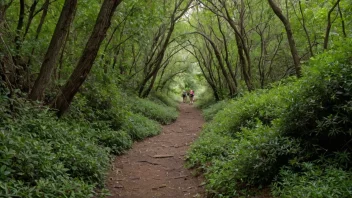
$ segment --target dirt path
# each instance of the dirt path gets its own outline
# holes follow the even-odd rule
[[[112,169],[109,174],[107,185],[113,197],[134,198],[164,198],[168,197],[172,198],[191,197],[204,197],[204,188],[201,186],[202,178],[193,176],[190,170],[184,169],[184,157],[189,146],[198,136],[204,121],[199,110],[188,104],[181,104],[179,118],[172,124],[164,126],[161,134],[159,135],[134,144],[132,149],[125,154],[116,158],[113,164]]]

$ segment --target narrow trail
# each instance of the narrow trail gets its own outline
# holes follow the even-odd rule
[[[180,104],[180,114],[177,120],[173,123],[169,125],[163,126],[162,133],[159,135],[134,144],[132,149],[123,155],[116,157],[108,177],[107,185],[112,195],[112,198],[118,197],[129,198],[169,198],[193,197],[197,198],[204,197],[205,191],[201,184],[203,178],[193,176],[191,171],[184,167],[184,157],[190,145],[198,136],[204,121],[199,110],[188,104]]]

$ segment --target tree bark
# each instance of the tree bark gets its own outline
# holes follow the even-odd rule
[[[117,6],[123,1],[121,0],[104,0],[102,5],[98,16],[92,33],[88,41],[81,57],[76,67],[68,80],[52,104],[52,107],[58,110],[58,116],[60,117],[67,110],[75,95],[78,91],[80,87],[86,79],[92,67],[103,39],[106,37],[106,33],[111,23],[111,19]]]
[[[243,16],[244,14],[242,10],[245,8],[241,8],[241,17],[240,24],[241,22],[241,27],[240,32],[238,29],[235,22],[230,15],[229,11],[228,10],[226,6],[225,9],[226,17],[224,17],[228,22],[230,26],[234,31],[237,45],[238,54],[240,58],[240,62],[242,71],[243,77],[245,81],[248,91],[252,91],[254,89],[251,78],[251,62],[248,48],[245,41],[243,36],[244,32],[244,29],[243,24],[244,20]]]
[[[232,97],[237,94],[237,82],[236,77],[232,69],[232,66],[229,59],[228,41],[227,40],[225,34],[222,29],[221,22],[219,16],[217,16],[218,26],[221,34],[223,38],[224,45],[225,51],[225,55],[224,59],[226,64],[229,71],[229,73],[232,79],[234,84],[233,89],[234,87],[234,92],[233,94],[232,92],[230,97]]]
[[[330,31],[332,25],[331,18],[331,14],[338,4],[339,4],[340,0],[337,0],[337,1],[329,11],[328,14],[328,22],[325,35],[324,42],[324,49],[326,50],[328,48],[328,44]]]
[[[223,76],[224,76],[226,83],[228,86],[230,93],[231,96],[235,94],[235,88],[232,86],[234,86],[231,81],[228,75],[222,59],[221,54],[214,42],[207,36],[204,33],[200,32],[195,32],[201,35],[205,40],[209,42],[212,47],[213,50],[216,58],[220,67]]]
[[[286,32],[290,48],[291,53],[293,60],[296,72],[297,77],[299,78],[302,76],[301,72],[300,59],[296,48],[295,41],[293,35],[292,28],[291,30],[290,22],[286,19],[281,10],[273,1],[274,0],[268,0],[270,6],[279,19],[281,20],[285,27]]]
[[[166,37],[164,41],[160,43],[160,48],[160,49],[156,55],[155,59],[152,61],[152,58],[149,59],[145,65],[145,68],[150,68],[147,73],[145,77],[140,84],[138,93],[139,97],[147,97],[150,91],[149,89],[145,91],[145,89],[146,85],[151,78],[158,73],[161,68],[162,62],[164,58],[166,50],[170,43],[170,40],[175,27],[176,22],[184,15],[190,6],[193,1],[194,0],[189,0],[187,4],[184,9],[183,9],[179,15],[177,15],[177,12],[180,11],[180,8],[184,0],[183,0],[176,2],[176,4],[172,14],[170,18],[170,23]],[[163,40],[164,35],[163,33],[161,40]],[[159,36],[155,38],[159,39]],[[159,43],[157,42],[153,41],[157,44]],[[159,46],[155,46],[158,48]],[[155,83],[150,83],[153,84]]]
[[[34,17],[36,7],[39,1],[40,0],[34,0],[32,5],[31,5],[29,14],[27,23],[25,29],[25,31],[23,35],[23,40],[24,40],[28,32],[31,25],[32,21]]]
[[[21,47],[21,33],[23,26],[24,22],[25,8],[25,4],[24,0],[20,0],[20,12],[18,21],[16,30],[16,34],[14,42],[15,42],[16,50],[16,55],[14,56],[18,56],[19,51]],[[16,59],[17,59],[16,57],[15,61],[16,63]]]
[[[345,23],[342,13],[340,6],[340,4],[338,4],[338,10],[341,20],[341,25],[343,34],[346,39],[347,36],[345,28]]]
[[[46,18],[49,6],[49,0],[45,0],[45,1],[42,7],[43,12],[41,16],[40,21],[36,30],[35,39],[35,41],[37,41],[39,37],[40,33],[42,29],[43,23],[44,25],[45,18]],[[27,63],[28,67],[30,67],[31,61],[31,57],[33,56],[35,49],[35,47],[32,47],[31,54],[31,56],[29,56],[29,59]]]
[[[50,81],[51,76],[54,69],[59,56],[59,53],[64,43],[66,35],[68,34],[69,28],[73,20],[75,11],[77,4],[77,0],[65,0],[65,3],[60,15],[59,20],[57,24],[53,35],[47,51],[45,55],[44,60],[41,67],[39,75],[36,80],[32,90],[29,95],[29,99],[34,100],[42,100],[44,96],[44,92]]]
[[[6,10],[10,7],[13,1],[14,0],[11,0],[9,3],[5,4],[4,2],[0,3],[0,34],[1,32],[1,31],[4,27],[5,18],[6,14]]]
[[[302,8],[301,1],[297,2],[299,3],[299,8],[302,19],[302,22],[300,22],[305,32],[307,39],[309,47],[309,50],[312,57],[314,56],[312,42],[311,42],[309,34],[305,23],[305,19],[304,14]],[[298,15],[297,16],[298,18]]]

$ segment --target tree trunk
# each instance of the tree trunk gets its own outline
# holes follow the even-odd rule
[[[33,4],[31,5],[29,14],[28,19],[26,26],[25,31],[23,35],[23,40],[25,39],[26,35],[27,35],[33,19],[34,17],[35,10],[37,5],[39,1],[38,0],[34,0]]]
[[[329,11],[328,14],[328,22],[325,35],[324,42],[324,49],[326,50],[328,47],[328,43],[330,31],[332,25],[331,18],[331,14],[337,5],[339,4],[340,0],[337,0],[337,1]]]
[[[6,14],[6,10],[10,7],[13,1],[14,0],[12,0],[6,4],[4,2],[0,3],[0,34],[1,32],[1,31],[4,27],[5,18]]]
[[[32,90],[29,95],[29,99],[34,100],[43,100],[45,90],[49,83],[53,71],[56,65],[57,60],[59,56],[60,51],[64,43],[66,35],[68,34],[69,28],[73,20],[75,11],[77,4],[77,0],[65,0],[64,6],[61,12],[59,20],[57,24],[53,35],[47,51],[45,55],[44,60],[41,67],[39,75],[36,80]]]
[[[293,61],[295,66],[296,74],[298,78],[302,76],[301,72],[300,59],[298,55],[298,54],[295,43],[292,30],[289,22],[282,13],[281,9],[272,1],[274,0],[268,0],[270,6],[279,19],[281,20],[285,27],[286,32],[290,48],[292,57],[293,57]]]
[[[346,31],[345,28],[345,23],[342,13],[340,6],[340,4],[338,4],[338,11],[340,16],[341,22],[342,31],[345,38],[347,37]]]
[[[235,22],[230,15],[228,10],[225,7],[226,17],[227,18],[225,18],[228,22],[230,26],[235,32],[236,43],[237,43],[238,54],[240,58],[240,62],[242,70],[243,77],[245,81],[248,91],[252,91],[254,89],[253,85],[251,81],[251,73],[250,75],[251,69],[251,61],[250,59],[248,47],[247,48],[246,43],[242,34],[244,31],[243,25],[241,25],[241,27],[240,32],[238,29]],[[243,16],[240,22],[241,23],[243,23]],[[243,15],[243,10],[242,12],[241,10],[241,15]]]
[[[15,42],[16,50],[16,54],[15,56],[18,56],[19,51],[21,47],[21,33],[23,26],[24,22],[25,8],[25,4],[24,0],[20,0],[20,12],[18,21],[16,30],[16,34],[14,42]],[[15,63],[17,58],[17,57],[15,59]]]
[[[308,41],[310,53],[312,57],[314,56],[312,43],[311,42],[309,34],[305,24],[305,20],[303,11],[302,10],[301,1],[299,1],[299,7],[302,18],[302,25],[306,35]]]
[[[97,19],[92,33],[88,41],[81,57],[76,67],[68,80],[52,104],[52,108],[58,109],[58,116],[60,117],[67,110],[75,95],[87,77],[93,65],[94,61],[96,57],[101,44],[106,35],[107,30],[110,26],[111,22],[110,22],[116,8],[123,0],[104,0],[102,5]]]
[[[232,69],[231,62],[230,64],[229,56],[228,43],[225,35],[223,31],[221,26],[221,22],[219,16],[217,16],[218,26],[221,34],[223,38],[224,45],[225,51],[225,57],[224,59],[226,64],[229,71],[230,77],[232,78],[234,85],[233,84],[234,92],[233,94],[232,92],[230,97],[232,97],[237,94],[237,82],[236,77]]]
[[[150,93],[154,85],[155,81],[157,77],[157,71],[153,76],[151,81],[148,87],[144,92],[142,96],[144,98],[148,97],[148,96]]]
[[[49,0],[46,0],[43,5],[42,7],[43,11],[42,15],[41,16],[39,24],[36,30],[35,39],[35,41],[37,41],[39,37],[40,33],[42,29],[43,23],[44,25],[45,18],[46,18],[49,6]],[[33,56],[35,49],[35,47],[32,47],[31,54],[31,56],[29,58],[27,65],[29,66],[31,63],[31,58]]]

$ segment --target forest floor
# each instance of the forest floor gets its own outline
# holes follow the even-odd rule
[[[204,123],[201,112],[191,105],[182,103],[180,106],[180,114],[177,120],[172,124],[163,126],[162,133],[159,135],[134,144],[132,149],[127,152],[123,155],[116,157],[108,177],[107,186],[112,196],[109,197],[138,198],[165,198],[169,197],[176,198],[186,197],[197,198],[205,197],[205,190],[202,182],[205,180],[200,176],[196,177],[192,172],[184,167],[186,150],[187,151],[189,146],[198,136]]]

